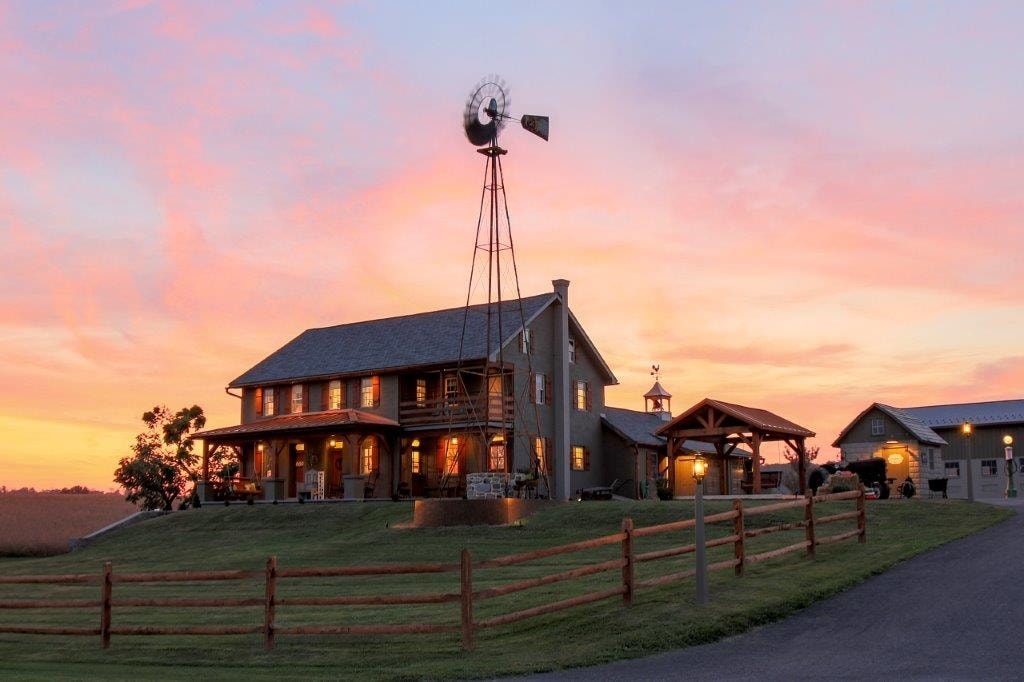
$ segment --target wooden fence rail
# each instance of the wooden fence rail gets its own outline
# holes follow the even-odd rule
[[[637,581],[637,565],[696,552],[694,543],[637,553],[635,540],[694,528],[695,518],[634,529],[633,519],[625,518],[620,532],[558,546],[474,562],[470,550],[462,549],[459,563],[427,563],[278,569],[276,557],[268,557],[264,571],[239,570],[115,573],[110,562],[105,563],[100,574],[0,576],[0,585],[35,585],[100,584],[100,599],[0,599],[0,610],[100,608],[99,627],[55,627],[0,624],[0,634],[99,636],[103,648],[109,648],[111,636],[230,635],[262,633],[266,649],[274,648],[276,635],[368,635],[446,633],[460,632],[464,650],[474,649],[476,630],[496,627],[620,596],[624,606],[631,606],[638,590],[671,584],[695,576],[696,568],[676,571]],[[738,577],[743,575],[747,564],[761,562],[804,550],[812,558],[816,547],[856,537],[862,544],[867,539],[864,488],[854,491],[823,495],[747,508],[737,499],[732,510],[703,517],[706,524],[731,522],[731,534],[706,540],[706,548],[732,545],[733,557],[707,565],[708,572],[732,569]],[[276,625],[278,607],[382,606],[456,603],[460,604],[459,624],[410,623],[379,625]],[[459,590],[429,593],[310,597],[277,597],[279,581],[327,577],[382,576],[459,573]],[[263,624],[235,626],[112,626],[113,608],[250,608],[263,606]],[[614,571],[621,575],[614,586],[476,621],[475,603],[531,589]],[[482,589],[473,589],[476,571],[501,568],[617,544],[620,548],[620,557]],[[203,583],[217,581],[256,581],[262,577],[264,595],[245,597],[114,598],[114,584]],[[747,540],[803,528],[805,538],[796,543],[750,554]],[[804,519],[757,528],[747,528],[747,517],[803,509]],[[820,503],[855,500],[856,510],[817,517],[815,509]],[[819,526],[855,519],[857,528],[825,536],[817,535]]]

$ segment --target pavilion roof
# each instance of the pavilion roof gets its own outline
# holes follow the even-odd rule
[[[782,440],[786,438],[802,438],[813,437],[815,433],[768,410],[735,404],[709,398],[705,398],[660,428],[656,433],[661,436],[671,436],[677,432],[685,432],[685,437],[690,439],[723,438],[727,435],[757,431],[763,440]]]

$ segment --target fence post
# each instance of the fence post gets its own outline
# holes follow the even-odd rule
[[[857,527],[859,532],[858,537],[858,542],[862,544],[866,542],[866,518],[865,489],[862,483],[859,487],[859,495],[857,499],[857,509],[858,513],[857,522]]]
[[[627,607],[632,607],[635,577],[635,559],[633,543],[633,533],[634,525],[633,520],[629,517],[623,518],[622,529],[624,536],[621,546],[622,552],[622,557],[624,564],[622,568],[623,598],[623,605]]]
[[[265,615],[264,630],[265,648],[268,650],[273,649],[275,644],[275,632],[276,591],[277,569],[276,556],[268,556],[266,564]]]
[[[472,558],[469,549],[463,548],[461,554],[461,574],[460,578],[462,646],[464,650],[471,651],[474,647],[473,599],[472,576]]]
[[[816,540],[815,529],[814,506],[814,495],[813,491],[808,491],[805,504],[805,526],[807,546],[807,555],[814,558],[816,554]]]
[[[734,518],[733,531],[737,538],[734,544],[734,556],[737,561],[735,568],[735,576],[743,576],[745,567],[745,528],[743,506],[742,500],[737,499],[733,501],[733,509],[737,512],[737,516]]]
[[[103,649],[109,648],[110,644],[112,590],[112,562],[105,562],[103,566],[103,572],[101,592],[101,621],[100,625],[101,645]]]

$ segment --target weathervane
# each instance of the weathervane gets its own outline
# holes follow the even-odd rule
[[[656,383],[660,378],[660,365],[652,365],[652,370],[650,374],[655,377]]]

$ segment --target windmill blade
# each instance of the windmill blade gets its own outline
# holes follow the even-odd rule
[[[525,115],[521,119],[522,128],[540,137],[546,141],[549,139],[549,117],[545,116]]]

